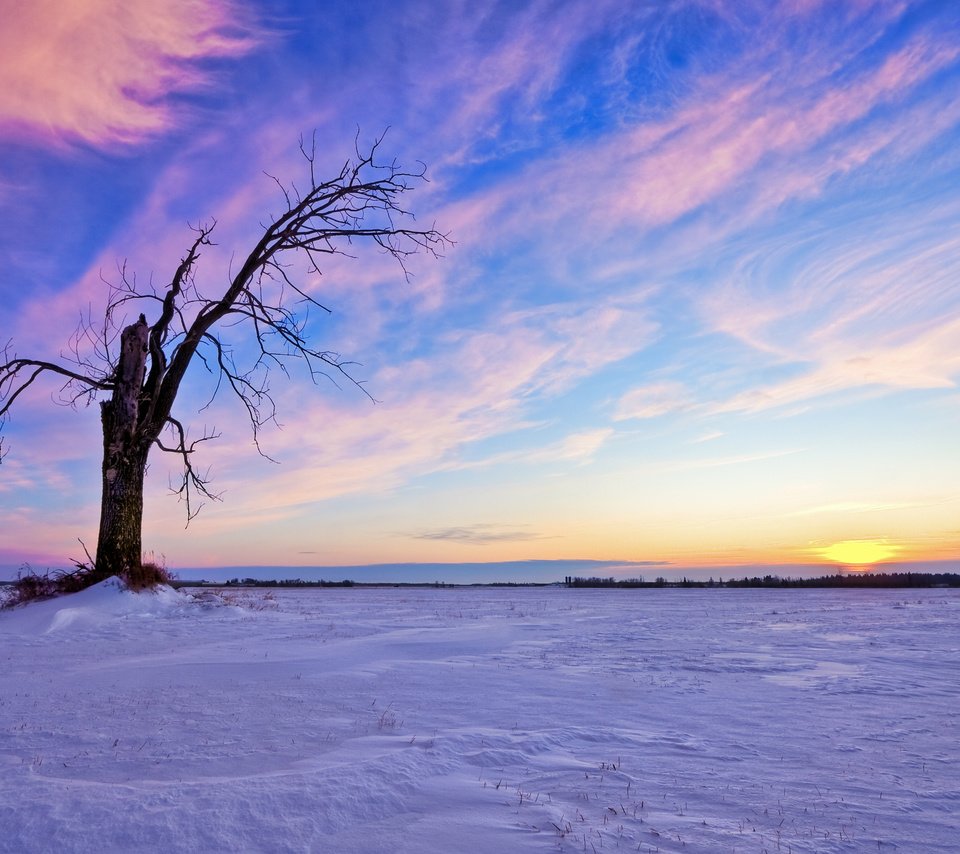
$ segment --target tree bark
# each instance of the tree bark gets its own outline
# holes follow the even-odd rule
[[[153,438],[142,435],[139,422],[140,397],[146,366],[148,327],[142,314],[140,319],[123,330],[114,388],[111,399],[101,402],[101,416],[103,432],[102,490],[100,524],[95,564],[97,576],[104,578],[122,573],[140,566],[142,559],[142,536],[143,492],[147,458]]]

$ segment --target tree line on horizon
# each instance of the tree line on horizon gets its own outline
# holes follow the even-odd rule
[[[661,575],[650,583],[642,578],[623,579],[591,577],[587,578],[567,576],[563,585],[570,588],[705,588],[719,587],[750,588],[913,588],[960,587],[960,573],[924,573],[906,572],[884,573],[865,572],[861,573],[839,573],[811,578],[797,578],[768,575],[716,581],[712,578],[705,581],[685,578],[671,582]]]

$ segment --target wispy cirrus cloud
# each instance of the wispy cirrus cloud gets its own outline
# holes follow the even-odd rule
[[[569,315],[591,316],[589,308],[571,306],[538,316],[525,313],[506,319],[498,332],[488,329],[453,337],[430,357],[384,368],[372,377],[370,385],[381,403],[352,405],[338,393],[306,396],[290,387],[281,394],[280,406],[284,419],[296,424],[296,430],[273,432],[263,438],[266,449],[284,465],[264,469],[258,476],[258,490],[250,499],[257,506],[290,507],[359,492],[385,492],[396,488],[412,476],[506,464],[582,464],[589,461],[615,433],[607,427],[573,431],[555,441],[522,450],[506,452],[490,451],[475,457],[469,450],[487,440],[528,427],[533,403],[556,394],[600,368],[600,360],[615,361],[646,342],[632,333],[622,341],[611,335],[606,349],[597,345],[586,364],[569,356],[583,346],[578,325],[566,321]],[[231,439],[211,445],[207,458],[224,477],[225,486],[246,479],[247,438],[233,430]]]
[[[67,4],[51,0],[16,3],[5,10],[0,36],[0,135],[19,136],[49,144],[73,141],[108,147],[138,142],[169,127],[175,120],[175,110],[167,96],[200,89],[210,77],[198,64],[200,60],[244,54],[256,44],[255,33],[241,6],[232,0],[170,0],[161,4],[145,0],[73,0]]]
[[[455,170],[537,149],[557,142],[558,128],[548,120],[545,106],[568,81],[569,70],[585,43],[603,33],[604,29],[623,15],[623,6],[616,0],[600,0],[587,6],[579,3],[559,4],[545,0],[535,0],[513,8],[510,28],[499,27],[494,7],[480,8],[469,2],[450,3],[431,11],[431,29],[436,37],[429,39],[429,49],[413,63],[424,62],[421,84],[413,95],[417,108],[433,118],[437,155],[434,162],[439,173],[452,176]],[[634,9],[629,17],[643,19],[654,16],[643,10]]]
[[[689,392],[684,384],[672,380],[645,385],[631,390],[620,398],[612,418],[617,421],[654,418],[688,408],[692,404]]]
[[[804,451],[800,448],[793,449],[762,451],[728,456],[681,460],[667,461],[662,464],[662,468],[668,471],[690,471],[702,469],[710,469],[756,463],[794,455]]]
[[[714,407],[713,412],[759,411],[825,399],[836,399],[836,395],[856,389],[865,395],[872,389],[880,390],[954,389],[960,374],[960,359],[956,347],[960,337],[960,322],[946,324],[901,345],[872,347],[868,344],[837,346],[803,354],[806,359],[815,355],[818,365],[795,378],[775,383],[760,385],[737,394]]]
[[[846,516],[850,514],[867,514],[893,512],[909,509],[916,509],[949,503],[955,499],[949,498],[944,499],[918,502],[901,502],[851,501],[837,502],[800,509],[786,515],[793,517],[829,515]]]
[[[874,110],[900,98],[957,61],[960,50],[953,41],[922,33],[878,67],[861,70],[851,83],[837,88],[824,76],[797,87],[794,77],[773,66],[764,75],[738,80],[736,76],[704,80],[702,87],[664,120],[631,127],[565,153],[548,163],[537,163],[533,173],[497,206],[515,212],[508,225],[515,228],[518,219],[535,222],[545,219],[579,223],[587,217],[592,235],[626,227],[651,228],[671,223],[715,200],[730,205],[729,194],[756,186],[749,216],[751,220],[790,197],[813,195],[836,174],[864,161],[860,133],[845,137],[837,135],[866,118]],[[831,170],[808,170],[803,155],[828,144],[833,150]],[[926,110],[933,120],[938,112],[936,97]],[[538,192],[529,193],[532,181]],[[798,57],[784,57],[792,64]],[[770,194],[771,183],[779,193]]]
[[[870,211],[858,226],[847,226],[843,237],[837,237],[831,222],[817,231],[803,230],[792,244],[778,236],[779,245],[762,248],[745,257],[730,276],[703,299],[703,317],[709,325],[767,356],[769,364],[795,367],[788,376],[772,381],[767,379],[715,403],[717,411],[759,411],[834,397],[854,389],[866,394],[892,390],[956,388],[960,371],[958,310],[960,299],[947,272],[960,264],[960,242],[951,232],[960,215],[955,202],[941,202],[899,215]]]
[[[524,542],[532,540],[543,539],[543,535],[536,532],[509,526],[482,523],[471,525],[450,527],[441,529],[425,531],[411,535],[416,539],[451,542],[481,546],[494,543],[515,542]]]
[[[615,436],[615,431],[610,428],[602,427],[570,433],[558,440],[532,449],[513,451],[488,457],[473,465],[488,466],[509,464],[514,465],[561,464],[588,465],[607,442]]]

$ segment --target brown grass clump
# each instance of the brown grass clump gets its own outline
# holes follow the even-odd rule
[[[163,585],[170,585],[174,579],[173,575],[161,564],[151,561],[142,563],[139,567],[131,568],[122,575],[122,579],[130,590],[137,592]]]
[[[46,599],[58,595],[56,580],[46,575],[39,575],[31,569],[26,575],[18,574],[17,580],[11,585],[12,593],[3,604],[3,607],[13,607],[26,602]]]

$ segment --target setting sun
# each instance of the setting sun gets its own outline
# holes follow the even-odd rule
[[[818,550],[820,556],[836,563],[859,566],[872,564],[894,556],[900,548],[883,540],[850,540],[836,543],[828,547]]]

